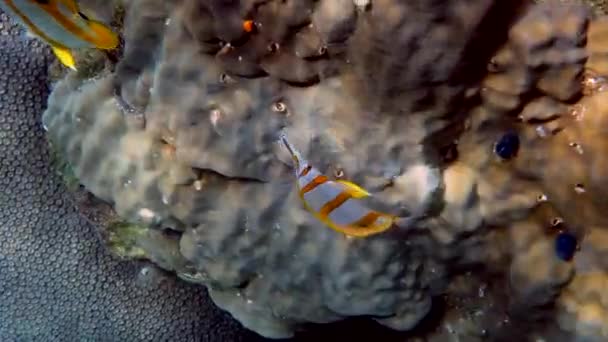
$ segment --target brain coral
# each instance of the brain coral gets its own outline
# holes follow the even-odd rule
[[[602,105],[605,76],[604,18],[592,19],[587,8],[579,4],[477,1],[417,1],[377,0],[367,7],[359,7],[349,0],[291,1],[185,1],[134,0],[127,9],[124,56],[114,72],[85,83],[70,75],[55,87],[43,118],[52,142],[73,167],[78,179],[95,195],[113,205],[119,216],[144,226],[145,233],[134,238],[126,230],[107,228],[104,235],[131,241],[144,256],[189,281],[207,286],[214,301],[250,329],[269,337],[286,337],[306,322],[323,323],[363,314],[400,331],[411,329],[430,311],[431,296],[450,290],[448,279],[472,265],[483,274],[499,273],[508,287],[505,310],[509,318],[498,323],[479,320],[480,330],[497,339],[513,337],[513,324],[526,328],[523,337],[576,333],[605,334],[584,318],[598,318],[576,305],[588,301],[570,288],[595,277],[576,276],[578,262],[564,262],[555,255],[552,242],[557,230],[569,230],[580,238],[592,226],[603,226],[603,168]],[[322,225],[304,211],[295,192],[287,158],[275,141],[282,128],[313,163],[332,177],[352,179],[375,193],[371,206],[414,219],[417,232],[394,230],[368,239],[348,239]],[[501,159],[494,151],[506,133],[519,138],[520,149]],[[559,325],[528,326],[529,322],[550,322],[554,314]],[[254,30],[243,30],[244,19],[254,21]],[[587,258],[596,259],[595,247],[587,247]],[[558,297],[558,311],[545,312]],[[566,323],[575,315],[584,327]],[[594,282],[586,293],[596,293],[600,282]]]
[[[0,13],[0,164],[0,318],[0,341],[81,341],[85,340],[140,341],[158,340],[219,341],[234,341],[255,338],[227,316],[212,305],[204,290],[176,281],[151,267],[129,262],[122,262],[111,256],[99,241],[97,227],[83,218],[74,206],[74,200],[50,165],[48,148],[40,118],[49,91],[46,76],[51,53],[38,41],[24,40],[22,31],[10,23],[4,13]]]

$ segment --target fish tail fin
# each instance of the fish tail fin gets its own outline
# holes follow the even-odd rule
[[[98,21],[90,20],[88,23],[89,27],[94,33],[97,38],[95,42],[95,46],[100,49],[109,50],[116,48],[118,46],[119,40],[118,35],[106,25]]]
[[[52,50],[62,64],[69,68],[73,70],[77,70],[75,60],[70,50],[64,47],[56,46],[51,46]]]

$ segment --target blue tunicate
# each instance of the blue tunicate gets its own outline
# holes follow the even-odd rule
[[[571,260],[577,248],[577,238],[573,235],[566,232],[561,232],[557,237],[555,241],[555,248],[557,256],[561,259],[565,261]]]
[[[510,132],[503,135],[496,143],[494,151],[497,155],[503,159],[510,159],[514,157],[517,153],[519,149],[520,143],[519,137],[515,132]]]

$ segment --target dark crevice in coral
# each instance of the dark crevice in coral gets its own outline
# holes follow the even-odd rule
[[[251,282],[251,279],[248,279],[244,280],[240,283],[235,286],[235,289],[239,290],[243,290],[247,288]]]
[[[338,341],[342,340],[347,336],[350,341],[356,336],[355,341],[370,341],[399,342],[408,340],[417,336],[423,336],[432,332],[437,329],[445,314],[446,308],[446,302],[444,296],[438,296],[433,299],[431,309],[429,313],[415,328],[408,332],[401,332],[383,326],[367,317],[357,317],[348,319],[338,322],[324,325],[314,324],[303,324],[302,331],[297,333],[294,338],[287,340],[277,340],[287,342],[329,341],[332,340]]]
[[[478,26],[474,31],[476,32],[472,40],[469,41],[465,49],[463,57],[461,58],[462,64],[459,68],[456,68],[452,78],[452,82],[467,84],[479,82],[487,73],[487,66],[493,56],[499,48],[507,41],[509,30],[527,7],[529,2],[524,0],[517,0],[513,1],[495,1]]]
[[[445,145],[439,148],[439,154],[441,158],[441,164],[445,166],[446,166],[452,163],[457,160],[458,160],[458,146],[457,142],[452,142],[447,145]]]
[[[243,182],[248,183],[266,183],[266,181],[259,179],[250,177],[240,176],[228,176],[223,174],[218,171],[210,169],[204,168],[191,168],[197,174],[199,179],[209,175],[213,177],[217,177],[222,179],[225,181]]]
[[[145,117],[144,113],[145,109],[144,110],[136,108],[126,101],[122,95],[122,86],[116,81],[113,86],[113,92],[114,98],[118,105],[120,111],[127,117],[131,117],[136,119],[141,122],[142,126],[145,126]]]
[[[301,327],[302,331],[298,332],[292,339],[277,340],[277,341],[288,342],[331,341],[341,341],[348,337],[351,341],[356,335],[355,341],[371,341],[398,342],[406,340],[413,335],[403,332],[399,332],[383,326],[369,318],[361,317],[347,319],[336,323],[320,325],[321,324],[306,324]]]
[[[161,230],[163,235],[164,236],[170,239],[177,240],[181,239],[183,232],[178,231],[173,229],[169,227],[165,227]]]

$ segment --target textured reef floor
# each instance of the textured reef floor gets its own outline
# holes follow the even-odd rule
[[[0,318],[0,340],[167,340],[252,341],[267,338],[305,341],[354,334],[389,341],[510,341],[515,340],[608,341],[608,263],[603,259],[608,249],[605,167],[608,79],[608,21],[605,2],[557,1],[404,1],[300,0],[186,1],[144,0],[105,2],[91,0],[80,3],[109,23],[113,17],[124,42],[114,58],[89,50],[77,56],[78,72],[67,72],[55,65],[45,45],[24,36],[3,14],[0,18]],[[417,217],[408,230],[396,228],[365,239],[348,238],[326,227],[303,208],[294,185],[289,159],[276,142],[284,130],[312,163],[331,178],[353,180],[374,194],[368,205],[396,215]]]
[[[156,268],[144,263],[126,263],[112,256],[100,242],[97,224],[88,220],[78,211],[73,194],[69,193],[61,178],[51,166],[51,157],[40,118],[48,95],[47,69],[51,60],[49,49],[35,40],[23,40],[23,32],[10,23],[4,14],[0,14],[0,95],[0,285],[0,341],[144,341],[148,340],[199,341],[247,341],[256,339],[255,335],[246,331],[226,314],[213,305],[204,290],[174,279]],[[102,215],[91,212],[89,217],[103,219]]]

